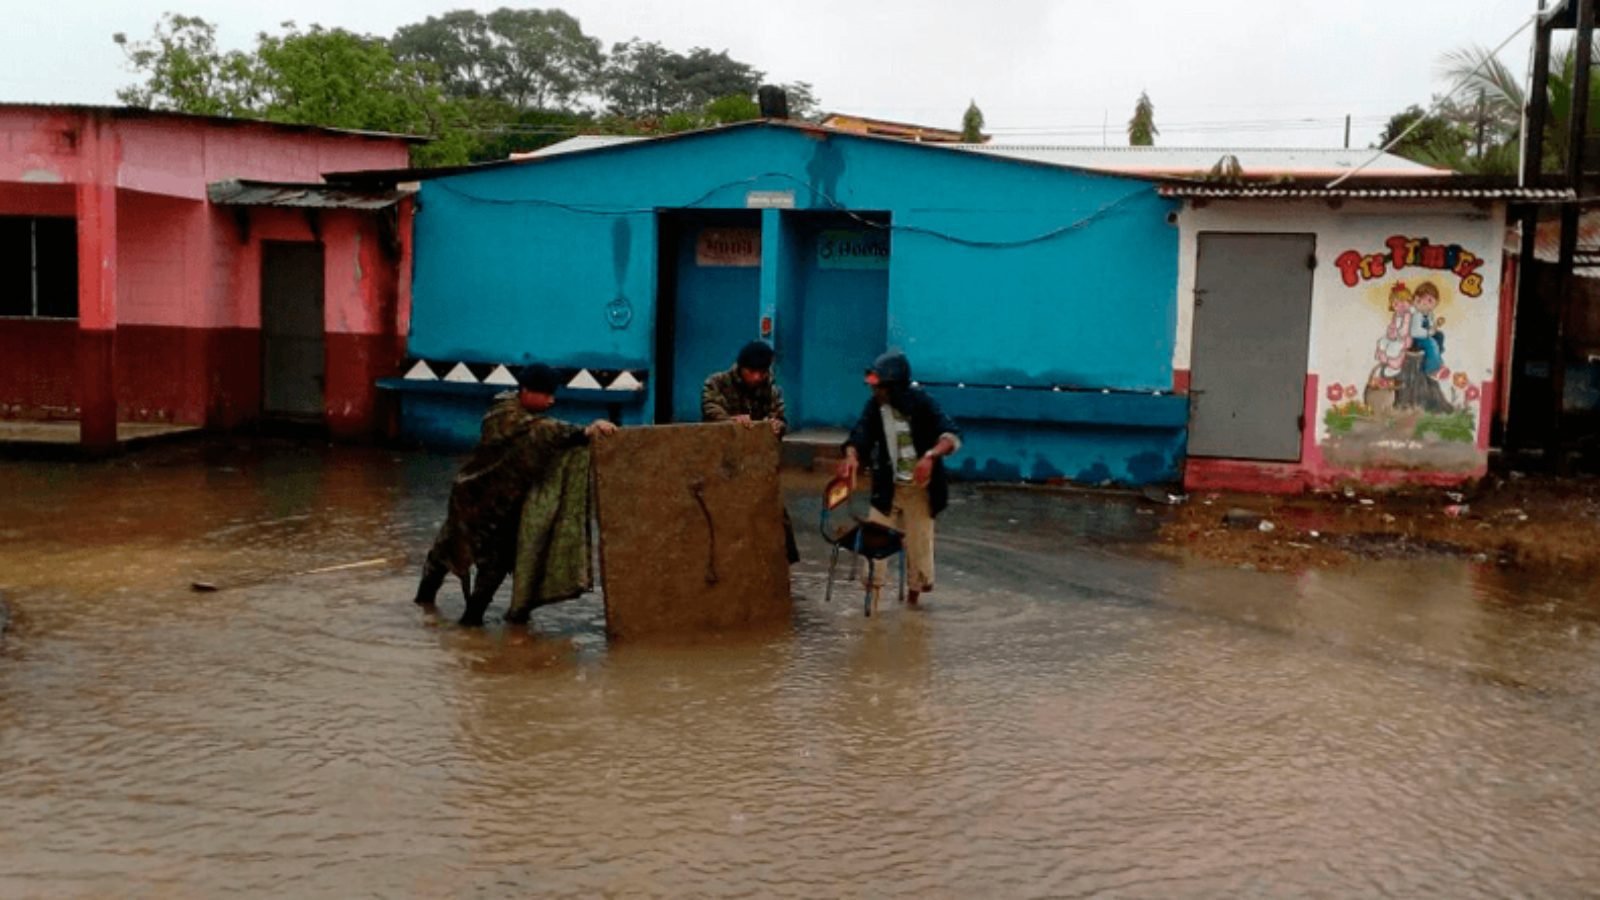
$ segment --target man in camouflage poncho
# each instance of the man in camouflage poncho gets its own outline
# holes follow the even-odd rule
[[[762,341],[752,341],[740,350],[735,365],[728,370],[715,373],[705,380],[702,391],[702,417],[704,422],[738,421],[746,424],[766,420],[781,438],[787,428],[782,390],[772,382],[773,349]]]
[[[447,573],[459,577],[468,600],[459,624],[481,627],[484,613],[495,593],[516,563],[518,534],[524,500],[549,474],[563,452],[615,431],[613,423],[599,419],[585,428],[543,415],[553,406],[560,377],[548,365],[532,364],[518,374],[519,391],[500,394],[483,419],[479,445],[455,479],[450,494],[447,517],[427,557],[415,602],[431,607]],[[475,585],[469,575],[474,566],[478,571]]]
[[[741,348],[733,368],[713,374],[705,380],[702,391],[702,419],[706,422],[736,421],[749,426],[764,420],[780,439],[787,430],[785,408],[781,389],[773,383],[771,371],[775,353],[772,347],[763,341],[752,341]],[[785,509],[783,518],[787,555],[790,563],[799,562],[799,556],[791,522]]]

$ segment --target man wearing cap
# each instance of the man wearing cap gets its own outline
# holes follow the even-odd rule
[[[787,428],[782,390],[772,382],[773,348],[764,341],[752,341],[739,350],[735,365],[730,369],[713,374],[705,380],[702,391],[702,419],[706,422],[736,421],[748,424],[766,420],[775,433],[782,437]]]
[[[907,603],[916,606],[921,595],[934,587],[934,521],[948,502],[948,484],[943,459],[961,448],[960,430],[929,394],[912,384],[910,362],[897,351],[880,355],[865,375],[872,394],[844,446],[838,474],[853,481],[864,459],[872,474],[872,519],[901,531],[905,536],[908,590]]]
[[[758,339],[742,347],[732,368],[712,374],[705,380],[702,391],[702,421],[707,422],[737,421],[749,426],[765,420],[777,436],[781,437],[787,429],[782,390],[772,382],[773,347]],[[791,564],[800,560],[791,522],[785,509],[783,518],[787,557]]]
[[[460,578],[468,600],[459,624],[481,627],[484,612],[514,565],[521,508],[530,491],[544,480],[561,452],[617,430],[614,424],[600,419],[583,428],[545,415],[554,404],[560,376],[545,364],[531,364],[518,372],[518,391],[499,393],[483,419],[479,444],[452,484],[447,517],[427,557],[414,602],[431,607],[447,573]],[[477,570],[476,585],[468,576],[474,565]]]

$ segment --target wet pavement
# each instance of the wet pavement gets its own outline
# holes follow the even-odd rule
[[[811,481],[797,479],[790,507],[805,539],[792,625],[770,633],[608,646],[597,596],[539,611],[531,628],[455,629],[461,599],[447,586],[438,619],[410,605],[416,565],[442,513],[455,458],[374,450],[219,444],[151,449],[108,463],[0,462],[0,587],[14,614],[0,657],[0,896],[954,896],[1593,896],[1600,882],[1600,590],[1589,583],[1449,560],[1386,562],[1292,576],[1156,558],[1145,549],[1165,514],[1115,496],[962,488],[941,524],[940,587],[919,612],[893,606],[866,621],[850,588],[827,605]],[[373,559],[371,567],[290,578],[288,573]]]

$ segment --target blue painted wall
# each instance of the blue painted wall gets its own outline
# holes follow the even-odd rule
[[[893,223],[886,320],[888,342],[907,350],[920,381],[1044,389],[1059,385],[1145,397],[1169,389],[1176,318],[1177,231],[1166,219],[1177,207],[1143,181],[1002,160],[934,147],[757,124],[471,171],[423,181],[417,224],[411,353],[419,357],[501,362],[538,358],[560,365],[654,368],[657,210],[744,208],[750,191],[792,192],[796,211],[856,210],[885,212]],[[827,399],[840,366],[853,386],[862,365],[855,348],[829,350],[805,335],[835,332],[840,312],[804,245],[807,229],[796,213],[764,210],[764,251],[757,319],[716,338],[756,337],[761,313],[774,317],[780,376],[808,419],[834,418]],[[1053,468],[1075,478],[1073,460],[1102,444],[1116,481],[1140,480],[1145,467],[1128,465],[1144,445],[1172,458],[1181,427],[1126,430],[1121,422],[1059,423],[979,419],[969,448],[975,471],[1014,465],[1017,446],[1050,447],[1059,460],[1044,467],[1016,466],[1024,478]],[[621,328],[606,313],[620,305],[633,311]],[[859,281],[837,289],[863,295],[876,288]]]

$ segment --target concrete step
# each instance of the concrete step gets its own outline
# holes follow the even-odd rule
[[[848,430],[817,428],[792,432],[784,437],[782,449],[782,462],[785,467],[813,470],[831,468],[841,455],[840,447],[848,436]]]

